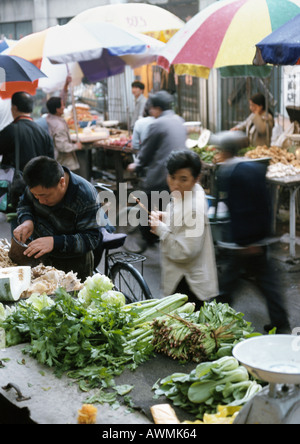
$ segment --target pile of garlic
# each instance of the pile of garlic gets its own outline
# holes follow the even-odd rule
[[[279,162],[279,163],[274,164],[269,166],[268,169],[267,174],[267,178],[280,178],[299,175],[300,177],[300,168],[294,166],[290,164],[288,165]]]

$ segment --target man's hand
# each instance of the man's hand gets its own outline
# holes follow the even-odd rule
[[[54,238],[52,237],[43,237],[33,241],[29,244],[27,249],[24,251],[24,255],[25,255],[29,257],[35,256],[33,257],[37,259],[52,251],[53,251],[54,245]]]
[[[162,218],[162,214],[164,213],[153,211],[152,211],[149,217],[149,224],[151,228],[151,232],[156,235],[157,231],[157,227],[158,227]]]
[[[127,170],[129,172],[135,172],[137,165],[134,163],[132,163],[128,165]]]
[[[33,221],[29,220],[27,220],[16,228],[13,233],[15,237],[19,242],[26,243],[27,239],[33,234],[34,229],[34,225]]]

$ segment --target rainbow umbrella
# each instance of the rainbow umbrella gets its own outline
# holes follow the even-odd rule
[[[257,49],[254,61],[254,64],[259,65],[269,64],[280,65],[292,65],[299,64],[300,60],[300,14],[276,30],[256,45]]]
[[[180,29],[165,46],[158,58],[158,65],[169,71],[171,65],[174,65],[175,72],[179,75],[187,74],[200,77],[208,78],[210,69],[238,65],[252,65],[255,54],[255,45],[273,31],[300,13],[300,0],[223,0],[214,3],[197,14]]]

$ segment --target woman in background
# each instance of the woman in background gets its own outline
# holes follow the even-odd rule
[[[232,128],[232,131],[245,131],[248,137],[249,141],[249,146],[255,147],[260,146],[270,146],[272,134],[272,130],[274,126],[274,122],[273,115],[269,112],[266,111],[266,102],[265,97],[262,93],[258,93],[251,97],[249,101],[249,105],[251,113],[249,117],[243,122]]]

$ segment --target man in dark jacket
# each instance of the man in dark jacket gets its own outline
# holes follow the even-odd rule
[[[184,124],[184,120],[171,109],[173,99],[171,95],[165,91],[160,91],[149,98],[150,104],[151,115],[156,118],[149,128],[148,136],[142,144],[138,157],[136,168],[137,173],[145,170],[145,180],[143,186],[144,191],[148,192],[169,190],[167,183],[167,169],[166,162],[171,152],[184,149],[187,136],[187,132]]]
[[[221,164],[218,173],[218,187],[225,200],[229,210],[231,225],[230,233],[231,239],[239,248],[233,250],[226,267],[221,276],[219,284],[222,297],[226,299],[232,295],[241,273],[246,271],[250,276],[254,277],[258,286],[266,300],[270,318],[271,324],[264,327],[267,332],[276,326],[278,333],[287,333],[291,331],[282,293],[279,272],[269,257],[266,238],[270,235],[271,219],[271,203],[266,181],[266,167],[259,162],[244,161],[236,157],[236,153],[239,146],[239,140],[231,136],[229,140],[225,138],[220,144],[221,152],[220,160]]]
[[[19,140],[20,154],[20,169],[22,172],[28,161],[35,157],[42,155],[54,158],[54,149],[53,142],[49,134],[34,122],[31,116],[33,108],[33,97],[24,92],[18,92],[13,95],[11,108],[14,121],[6,127],[0,132],[0,154],[3,155],[2,164],[15,167],[15,141],[17,136]]]
[[[171,109],[173,100],[172,96],[165,91],[160,91],[149,97],[150,105],[150,113],[156,120],[149,126],[148,136],[143,142],[140,149],[136,163],[129,165],[129,170],[137,172],[142,178],[142,190],[147,194],[148,200],[148,209],[150,213],[158,203],[153,200],[153,192],[158,192],[169,191],[167,180],[168,173],[167,168],[167,159],[172,151],[180,151],[184,149],[187,136],[187,132],[184,124],[184,120]],[[150,232],[149,226],[142,226],[141,229],[145,243],[141,247],[141,251],[145,250],[146,246],[145,240],[150,244],[157,242],[157,237]],[[163,210],[166,208],[157,208]]]
[[[97,220],[100,211],[100,205],[97,201],[97,191],[89,182],[62,166],[55,160],[45,156],[41,156],[31,160],[24,169],[24,177],[27,187],[21,198],[17,209],[19,225],[14,231],[15,236],[20,242],[28,243],[28,247],[24,254],[41,260],[45,265],[50,265],[66,272],[73,271],[77,273],[79,278],[83,281],[94,272],[94,257],[93,252],[98,246],[102,238],[101,232]]]

